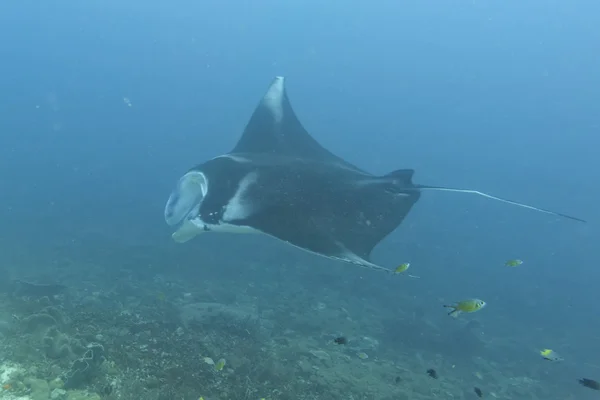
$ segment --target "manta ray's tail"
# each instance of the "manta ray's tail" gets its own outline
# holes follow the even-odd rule
[[[522,203],[507,199],[495,196],[482,192],[476,190],[468,189],[455,188],[436,186],[413,184],[414,188],[420,190],[425,190],[440,191],[453,192],[473,194],[488,198],[494,200],[533,210],[540,212],[562,217],[581,222],[587,222],[584,220],[576,217],[542,208],[536,207]]]

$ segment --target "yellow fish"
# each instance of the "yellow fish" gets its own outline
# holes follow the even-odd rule
[[[400,265],[392,272],[395,274],[400,274],[404,272],[409,269],[410,265],[410,263],[404,263]],[[409,277],[414,278],[419,278],[419,276],[409,275],[408,275]]]
[[[453,309],[447,314],[455,318],[459,316],[462,313],[470,313],[478,311],[485,307],[487,303],[485,301],[478,299],[468,299],[455,303],[451,305],[444,305],[444,307]]]
[[[554,351],[550,349],[544,349],[540,351],[540,355],[546,360],[551,361],[563,361],[564,359]]]
[[[522,263],[523,265],[523,261],[519,259],[513,259],[505,262],[505,266],[512,267],[516,267],[521,265]]]
[[[361,353],[357,353],[357,355],[359,358],[365,360],[363,359],[367,359],[369,358],[367,354],[363,352],[359,352]]]
[[[393,271],[397,274],[402,273],[409,269],[410,265],[410,263],[404,263],[400,265]]]
[[[218,371],[224,370],[223,369],[226,363],[226,360],[223,358],[219,359],[215,365],[215,370]]]

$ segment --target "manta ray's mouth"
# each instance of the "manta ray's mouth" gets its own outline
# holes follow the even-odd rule
[[[208,181],[206,177],[202,172],[196,171],[190,171],[180,178],[175,188],[168,199],[164,212],[165,219],[168,225],[172,226],[180,224],[186,219],[192,219],[198,216],[200,206],[208,190]]]

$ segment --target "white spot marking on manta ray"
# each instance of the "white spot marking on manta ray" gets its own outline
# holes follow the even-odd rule
[[[271,112],[276,123],[280,123],[282,121],[283,117],[284,81],[283,77],[278,76],[271,85],[267,92],[263,98],[263,101],[265,105]]]
[[[214,161],[214,159],[223,158],[227,158],[232,160],[236,162],[242,163],[246,163],[252,161],[247,158],[237,155],[229,154],[225,154],[227,155],[223,155],[213,158]]]
[[[258,173],[254,171],[247,174],[240,182],[237,190],[226,206],[222,219],[224,221],[232,221],[246,219],[254,210],[254,206],[248,202],[248,200],[245,196],[246,192],[251,185],[256,183],[258,178]]]

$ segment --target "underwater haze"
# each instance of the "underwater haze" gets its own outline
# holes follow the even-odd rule
[[[580,384],[579,379],[600,380],[599,256],[600,106],[600,3],[593,1],[390,1],[180,1],[176,2],[99,0],[47,2],[25,0],[0,3],[0,386],[0,399],[288,400],[316,399],[395,400],[496,398],[501,399],[594,399],[600,386]],[[322,146],[360,168],[378,175],[412,167],[418,183],[474,189],[585,219],[585,224],[467,194],[424,191],[408,217],[374,250],[371,261],[392,269],[409,262],[411,268],[394,276],[309,254],[265,235],[204,234],[184,244],[174,242],[162,212],[177,180],[195,165],[232,150],[274,76],[285,76],[288,97],[301,123]],[[484,299],[486,307],[451,318],[444,306],[470,299]]]

